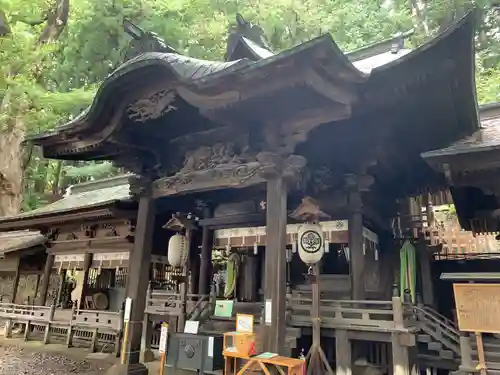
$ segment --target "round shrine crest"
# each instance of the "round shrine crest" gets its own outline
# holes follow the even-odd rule
[[[302,248],[305,252],[314,254],[321,250],[322,246],[322,238],[321,234],[316,231],[312,230],[307,230],[300,236],[300,244]]]

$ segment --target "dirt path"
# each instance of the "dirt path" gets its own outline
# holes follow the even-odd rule
[[[0,375],[72,375],[76,374],[83,375],[102,375],[106,371],[110,364],[103,361],[83,359],[78,359],[74,356],[61,353],[53,353],[46,351],[37,351],[36,349],[24,348],[14,345],[7,345],[0,342]]]

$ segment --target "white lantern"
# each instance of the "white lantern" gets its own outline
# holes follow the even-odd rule
[[[188,240],[186,236],[177,233],[170,238],[168,246],[168,261],[171,266],[176,267],[184,266],[187,262],[187,260],[189,255]]]
[[[298,249],[299,255],[302,261],[307,264],[314,264],[318,262],[322,259],[324,252],[324,237],[322,227],[318,224],[302,224],[298,230]]]

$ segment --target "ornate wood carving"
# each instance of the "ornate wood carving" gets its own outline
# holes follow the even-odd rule
[[[318,202],[314,198],[310,197],[303,197],[302,202],[289,216],[294,219],[307,222],[310,221],[317,221],[323,219],[325,220],[330,218],[330,216],[321,210]]]
[[[92,225],[78,224],[63,226],[53,230],[50,239],[51,252],[87,251],[85,249],[112,247],[128,247],[131,242],[133,237],[132,226],[129,221],[121,220],[108,221],[91,224]]]
[[[157,92],[151,95],[147,98],[140,99],[130,104],[126,109],[129,119],[134,120],[132,121],[143,123],[147,121],[157,119],[168,113],[177,109],[173,104],[175,100],[175,92],[165,89]]]
[[[249,148],[244,148],[240,154],[236,152],[233,143],[218,143],[212,146],[203,146],[187,154],[185,160],[183,168],[173,176],[159,179],[153,183],[153,196],[157,197],[234,187],[241,188],[264,182],[267,179],[282,173],[286,179],[296,181],[301,175],[306,164],[306,159],[298,155],[291,155],[285,159],[278,155],[268,152],[262,152],[255,156],[250,153]]]

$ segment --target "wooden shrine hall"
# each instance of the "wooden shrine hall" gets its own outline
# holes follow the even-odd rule
[[[91,106],[80,116],[46,134],[34,135],[27,140],[43,148],[44,157],[62,160],[110,160],[134,175],[129,178],[131,199],[137,206],[129,250],[126,296],[132,299],[127,362],[122,373],[148,373],[138,355],[152,328],[149,322],[171,313],[171,307],[152,309],[159,293],[150,282],[151,258],[160,233],[164,234],[162,255],[167,257],[171,266],[179,265],[177,318],[181,321],[194,318],[187,312],[194,303],[189,293],[205,297],[210,291],[214,253],[238,254],[242,258],[240,285],[228,298],[235,299],[235,309],[251,309],[261,327],[259,341],[263,351],[285,354],[291,335],[296,339],[297,350],[311,346],[306,337],[314,330],[310,314],[312,299],[319,303],[321,335],[329,342],[323,349],[339,375],[350,373],[366,343],[381,342],[390,354],[383,371],[389,374],[407,374],[415,366],[416,329],[405,317],[404,309],[414,306],[401,303],[402,290],[393,287],[398,262],[392,217],[398,217],[399,203],[406,198],[446,187],[446,179],[423,162],[421,153],[443,147],[478,130],[474,77],[474,35],[473,16],[469,14],[436,38],[414,50],[404,49],[404,35],[352,53],[343,53],[328,34],[277,54],[270,50],[261,28],[239,17],[230,34],[225,62],[204,61],[181,55],[152,33],[135,32],[129,59],[102,83]],[[323,230],[325,254],[316,274],[322,295],[313,291],[304,278],[309,268],[294,255],[300,225],[314,217]],[[440,366],[440,357],[459,362],[459,352],[440,348],[434,366]],[[208,314],[207,323],[213,331],[217,322]],[[180,253],[170,253],[170,243],[176,242]]]

